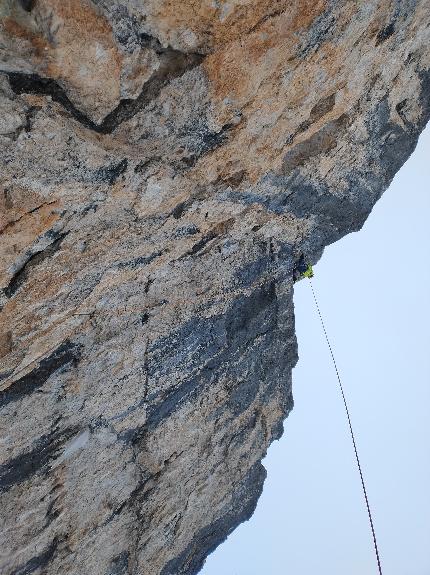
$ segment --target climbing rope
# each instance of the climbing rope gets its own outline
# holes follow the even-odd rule
[[[362,489],[364,496],[370,525],[379,573],[379,575],[382,575],[382,571],[376,537],[371,511],[368,498],[363,475],[357,448],[351,420],[347,402],[340,376],[330,341],[325,326],[316,295],[311,278],[311,275],[307,275],[309,280],[315,304],[325,337],[331,356],[335,370],[347,418],[357,465],[361,481]]]

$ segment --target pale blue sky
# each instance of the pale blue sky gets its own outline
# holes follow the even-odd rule
[[[397,175],[360,232],[351,234],[327,249],[315,269],[315,286],[347,394],[375,522],[384,575],[430,575],[430,304],[430,255],[430,125],[421,137],[416,151]],[[296,325],[300,358],[293,377],[295,408],[285,423],[284,437],[272,445],[264,462],[269,473],[254,518],[241,526],[207,560],[201,575],[369,575],[377,573],[366,512],[336,378],[316,314],[308,281],[304,279],[295,289]]]

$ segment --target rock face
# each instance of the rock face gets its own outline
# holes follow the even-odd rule
[[[1,572],[7,575],[49,574],[92,575],[189,575],[197,573],[207,556],[238,524],[251,516],[264,483],[265,471],[260,462],[271,442],[282,434],[283,421],[292,408],[291,371],[297,359],[292,296],[294,282],[303,263],[316,263],[326,245],[359,228],[412,149],[430,114],[430,5],[428,0],[182,0],[4,0],[0,5],[0,218],[0,418]]]

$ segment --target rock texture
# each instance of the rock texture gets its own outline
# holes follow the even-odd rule
[[[0,418],[1,572],[7,575],[191,575],[197,573],[208,553],[253,512],[266,475],[260,462],[271,442],[282,435],[283,421],[292,408],[291,371],[297,359],[292,294],[301,265],[317,261],[326,245],[359,228],[412,149],[430,114],[430,5],[428,0],[182,0],[3,0],[0,5],[0,246]]]

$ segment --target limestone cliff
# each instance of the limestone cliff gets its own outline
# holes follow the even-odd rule
[[[191,575],[197,573],[206,557],[238,524],[252,515],[266,475],[260,462],[271,442],[282,434],[283,421],[292,408],[291,371],[297,359],[292,295],[299,262],[316,263],[326,245],[360,228],[379,197],[412,151],[430,113],[430,3],[426,0],[154,0],[0,0],[0,50],[0,484],[1,508],[0,571],[5,575]]]

